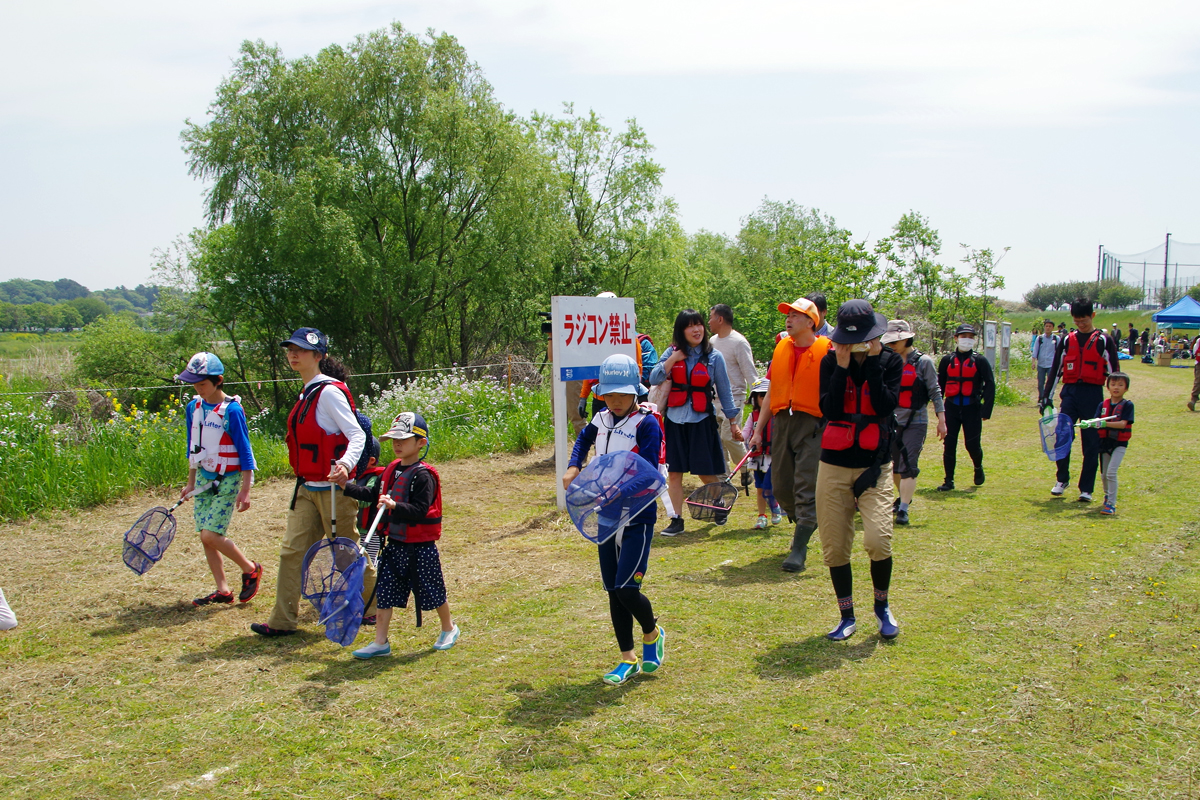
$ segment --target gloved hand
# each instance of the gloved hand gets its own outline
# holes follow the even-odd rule
[[[1052,418],[1054,413],[1054,408],[1052,403],[1048,404],[1042,408],[1042,420],[1048,420]]]
[[[586,419],[587,413],[587,398],[579,399],[578,412],[580,417]]]

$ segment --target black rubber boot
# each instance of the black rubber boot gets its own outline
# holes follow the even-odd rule
[[[790,553],[781,566],[784,571],[794,573],[804,571],[806,567],[807,548],[815,528],[798,523],[795,529]]]

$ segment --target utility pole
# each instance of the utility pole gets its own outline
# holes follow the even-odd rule
[[[1171,234],[1167,232],[1164,251],[1164,273],[1163,288],[1161,298],[1162,307],[1166,308],[1168,304],[1169,295],[1168,291],[1169,273],[1168,269],[1169,265],[1169,246]]]
[[[1097,272],[1097,290],[1101,281],[1101,267],[1103,256],[1103,244],[1098,245]]]

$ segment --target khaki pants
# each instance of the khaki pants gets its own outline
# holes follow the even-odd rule
[[[736,442],[732,437],[732,431],[729,420],[722,415],[718,415],[720,439],[723,453],[727,462],[726,469],[726,474],[740,463],[747,453],[744,443]],[[743,414],[740,410],[738,415],[733,421],[740,426]],[[742,470],[747,469],[743,465]]]
[[[1197,362],[1194,368],[1194,380],[1190,399],[1194,404],[1200,397],[1200,361]]]
[[[773,417],[774,423],[771,446],[771,475],[774,494],[781,508],[796,522],[814,529],[818,524],[816,501],[817,476],[820,455],[821,419],[806,413],[784,411]]]
[[[572,429],[576,438],[590,420],[580,416],[578,409],[583,380],[565,382],[566,400],[566,411],[568,422]]]
[[[289,512],[286,531],[281,545],[275,605],[267,624],[272,629],[293,630],[297,628],[302,579],[302,565],[305,554],[311,546],[330,534],[330,491],[312,491],[301,485],[296,496],[295,508]],[[359,503],[338,490],[337,513],[340,536],[357,540],[356,518]],[[376,580],[376,571],[368,563],[364,578],[364,600],[372,594]],[[370,615],[375,613],[375,603],[374,599],[364,613]]]
[[[818,471],[816,497],[816,511],[825,566],[831,567],[843,566],[850,562],[855,529],[854,522],[856,508],[852,486],[864,469],[842,467],[820,462]],[[893,490],[890,463],[882,466],[878,481],[858,498],[857,509],[863,519],[865,550],[872,561],[884,560],[892,556],[892,512]]]

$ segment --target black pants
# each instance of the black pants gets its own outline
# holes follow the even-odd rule
[[[1094,418],[1104,398],[1104,387],[1100,385],[1074,383],[1064,385],[1061,394],[1060,413],[1066,414],[1074,421]],[[1099,463],[1100,440],[1098,429],[1081,429],[1079,433],[1083,457],[1078,487],[1081,492],[1093,493],[1095,486],[1095,481]],[[1066,484],[1070,483],[1070,451],[1065,457],[1057,461],[1057,481]]]
[[[650,601],[641,593],[639,588],[629,587],[609,591],[610,616],[619,646],[622,652],[632,650],[634,646],[632,626],[636,617],[644,635],[656,631],[657,620],[654,616]]]
[[[946,481],[953,482],[956,468],[956,455],[959,431],[962,430],[966,449],[975,468],[980,468],[982,464],[981,432],[982,428],[981,409],[979,403],[963,406],[947,401],[945,405],[947,433],[944,443],[943,461]]]

